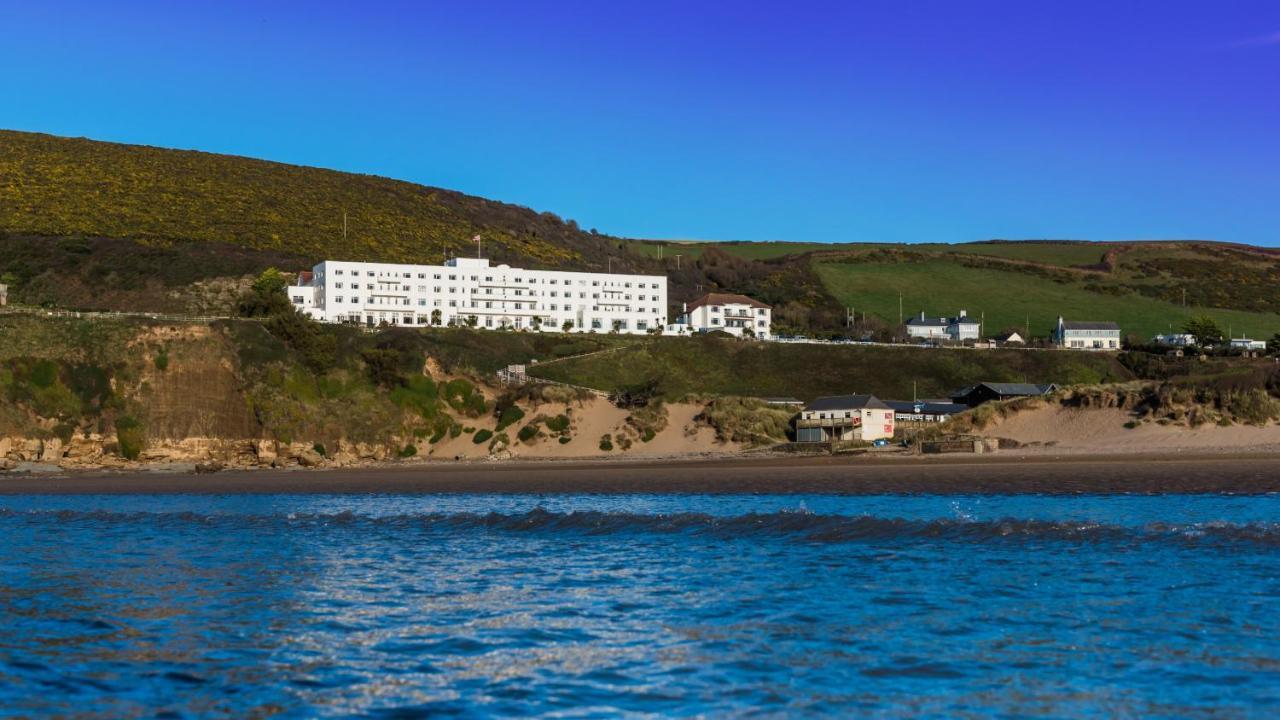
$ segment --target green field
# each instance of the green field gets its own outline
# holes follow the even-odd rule
[[[716,394],[750,396],[794,396],[806,401],[821,395],[868,392],[890,399],[911,399],[913,390],[921,397],[942,397],[956,388],[982,381],[1057,383],[1066,384],[1123,381],[1133,378],[1111,354],[1075,353],[1063,351],[932,349],[908,347],[855,346],[754,343],[708,338],[659,338],[642,341],[625,350],[530,367],[530,375],[605,390],[657,379],[664,394],[674,399],[689,394]]]
[[[1059,314],[1070,320],[1111,320],[1120,324],[1124,333],[1146,337],[1180,327],[1191,315],[1208,314],[1238,337],[1247,333],[1250,337],[1267,338],[1280,331],[1280,315],[1229,310],[1186,308],[1164,301],[1137,295],[1117,296],[1088,291],[1081,284],[1060,284],[1032,275],[1015,272],[966,267],[942,258],[920,262],[884,263],[816,263],[815,268],[825,285],[841,303],[877,316],[895,326],[899,318],[899,294],[906,317],[923,311],[930,315],[955,315],[961,308],[984,320],[984,331],[991,336],[1006,328],[1025,328],[1029,323],[1032,336],[1047,337]]]

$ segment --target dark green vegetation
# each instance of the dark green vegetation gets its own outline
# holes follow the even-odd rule
[[[654,394],[676,400],[686,395],[793,396],[806,400],[822,395],[865,392],[892,399],[910,399],[914,388],[919,397],[940,397],[957,388],[982,381],[1078,383],[1116,382],[1131,379],[1134,375],[1112,355],[1062,351],[988,350],[944,350],[903,347],[810,345],[743,342],[710,338],[654,338],[627,350],[529,367],[532,375],[604,390],[652,386]]]
[[[1118,321],[1126,333],[1143,338],[1179,327],[1193,315],[1206,315],[1233,334],[1267,338],[1280,329],[1280,258],[1271,250],[1207,242],[1143,242],[997,241],[962,244],[683,243],[623,240],[584,230],[552,214],[389,179],[219,155],[0,131],[0,281],[9,285],[13,302],[74,308],[229,314],[249,277],[272,265],[292,274],[323,258],[431,262],[474,251],[473,236],[481,236],[488,258],[536,267],[600,270],[611,261],[615,270],[669,275],[671,314],[701,292],[720,290],[747,293],[775,306],[775,328],[781,332],[893,334],[903,312],[953,315],[961,308],[984,318],[988,335],[1012,329],[1044,338],[1060,313],[1070,319]],[[846,328],[847,306],[868,321]]]
[[[616,337],[579,338],[445,329],[430,331],[395,330],[371,335],[348,327],[318,325],[291,314],[260,320],[217,321],[211,325],[176,325],[142,320],[72,319],[0,314],[0,432],[0,436],[59,437],[68,442],[75,435],[118,437],[121,454],[143,448],[142,439],[201,437],[250,439],[262,437],[334,450],[346,442],[390,445],[401,453],[462,435],[465,424],[493,416],[496,408],[480,392],[476,382],[505,364],[608,347]],[[423,373],[428,357],[448,378]],[[508,405],[501,419],[514,423],[519,409]],[[558,431],[567,431],[566,417],[547,420]]]

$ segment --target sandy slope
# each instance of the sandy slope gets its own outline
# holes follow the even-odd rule
[[[622,450],[616,443],[613,451],[602,451],[599,446],[602,435],[626,434],[628,412],[599,397],[572,404],[546,403],[526,408],[526,419],[505,430],[512,441],[508,449],[510,457],[539,458],[667,457],[709,453],[727,453],[741,450],[738,444],[717,442],[712,428],[695,422],[694,418],[704,409],[700,404],[667,404],[668,426],[647,444],[635,439],[629,450]],[[516,434],[525,423],[538,415],[553,416],[566,413],[571,419],[570,442],[562,444],[558,439],[547,434],[529,443],[516,441]],[[429,457],[444,459],[461,458],[466,459],[487,458],[490,454],[487,443],[475,444],[470,433],[444,441],[431,448]],[[467,424],[471,427],[493,429],[495,423],[490,417]]]
[[[1047,405],[999,419],[979,434],[986,436],[1008,438],[1036,446],[1016,451],[1029,452],[1132,454],[1158,452],[1237,452],[1241,451],[1270,452],[1280,451],[1280,424],[1261,427],[1242,425],[1227,426],[1205,425],[1195,429],[1176,425],[1162,426],[1153,422],[1145,422],[1132,430],[1123,426],[1134,418],[1128,412],[1116,409],[1088,409],[1066,408],[1056,405]]]

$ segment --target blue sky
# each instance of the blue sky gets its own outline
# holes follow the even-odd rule
[[[280,2],[276,3],[0,2],[0,127],[227,153],[403,178],[548,210],[616,235],[661,238],[913,242],[1013,238],[1207,238],[1280,246],[1280,2],[1162,0],[794,2]]]

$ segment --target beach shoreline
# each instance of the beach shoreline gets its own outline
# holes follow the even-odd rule
[[[528,494],[1024,494],[1225,493],[1252,494],[1280,492],[1280,453],[1160,453],[1120,455],[1055,454],[1043,452],[955,456],[723,456],[674,459],[556,460],[516,460],[497,462],[425,462],[345,468],[227,470],[211,474],[162,470],[10,472],[0,475],[0,495],[37,494]]]

